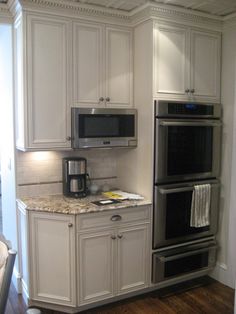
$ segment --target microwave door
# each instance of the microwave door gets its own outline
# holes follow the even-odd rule
[[[182,180],[196,178],[217,177],[219,173],[220,161],[219,153],[220,149],[221,131],[221,123],[216,121],[205,120],[178,120],[156,119],[155,150],[155,182],[157,183]]]

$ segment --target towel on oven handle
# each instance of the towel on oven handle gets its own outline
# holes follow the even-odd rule
[[[201,185],[196,185],[194,186],[194,190],[192,196],[191,211],[190,226],[198,228],[202,227],[207,226],[210,224],[210,211],[211,191],[211,185],[209,184],[203,184]]]

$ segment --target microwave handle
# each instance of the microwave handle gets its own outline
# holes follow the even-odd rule
[[[209,246],[209,247],[196,250],[190,251],[185,253],[175,254],[171,256],[166,257],[162,255],[157,255],[157,258],[163,263],[176,260],[181,258],[186,257],[200,253],[206,252],[212,249],[216,249],[217,247],[217,245],[212,245],[214,246]]]
[[[192,127],[197,126],[201,126],[205,127],[209,126],[216,127],[220,126],[223,124],[220,122],[213,122],[209,121],[199,122],[199,121],[197,122],[193,121],[189,122],[181,121],[160,121],[159,124],[161,126],[190,126]]]

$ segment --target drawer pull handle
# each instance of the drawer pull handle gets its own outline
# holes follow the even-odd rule
[[[68,223],[68,227],[72,228],[71,227],[74,225],[72,223]]]
[[[123,238],[123,234],[118,234],[118,238],[121,239]]]
[[[111,235],[111,239],[114,240],[116,239],[116,236],[115,235]]]
[[[119,215],[114,215],[111,217],[111,221],[119,221],[123,218]]]

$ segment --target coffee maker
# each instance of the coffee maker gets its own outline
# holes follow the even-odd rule
[[[76,157],[78,158],[63,158],[63,193],[65,196],[81,198],[86,196],[87,194],[87,184],[86,186],[87,169],[86,165],[87,163],[85,158]]]

